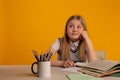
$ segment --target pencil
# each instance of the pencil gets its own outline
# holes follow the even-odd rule
[[[39,61],[39,58],[36,50],[32,50],[33,53],[37,61]]]
[[[50,61],[53,55],[53,53],[50,53],[50,57],[49,57],[48,61]]]

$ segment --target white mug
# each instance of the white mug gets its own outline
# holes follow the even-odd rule
[[[51,68],[50,61],[43,61],[39,62],[34,62],[31,67],[31,70],[33,74],[37,74],[39,78],[40,77],[50,77],[51,75]],[[34,72],[33,68],[35,63],[36,65],[37,63],[37,72]]]

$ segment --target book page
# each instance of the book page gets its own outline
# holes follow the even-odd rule
[[[81,69],[78,67],[70,67],[68,68],[61,68],[62,71],[73,72],[78,73],[82,73],[77,71],[77,70]]]
[[[86,63],[81,62],[77,62],[74,64],[78,67],[82,66],[86,66],[88,64]]]
[[[100,70],[107,71],[113,67],[118,64],[120,64],[120,63],[116,61],[104,60],[98,60],[87,64],[85,67],[87,67],[96,69]]]

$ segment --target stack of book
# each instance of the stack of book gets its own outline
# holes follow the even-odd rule
[[[120,77],[120,62],[108,60],[97,60],[92,62],[87,64],[88,65],[81,66],[81,68],[77,71],[84,73],[97,77],[101,77],[110,75],[111,76],[115,76]]]

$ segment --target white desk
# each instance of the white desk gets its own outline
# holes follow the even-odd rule
[[[70,74],[74,72],[72,72],[62,71],[60,67],[51,67],[51,77],[49,78],[39,78],[35,76],[37,75],[32,74],[31,70],[31,66],[29,65],[0,65],[0,80],[68,80],[68,77],[67,79],[66,74]],[[120,80],[120,78],[116,77],[105,77],[102,79],[107,80]]]

